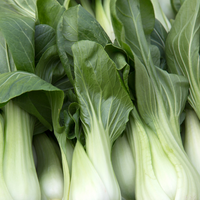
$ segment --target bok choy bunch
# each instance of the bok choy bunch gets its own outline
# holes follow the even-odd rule
[[[112,19],[116,37],[119,44],[126,52],[130,59],[134,60],[135,76],[136,104],[142,123],[137,122],[135,128],[138,132],[137,144],[138,146],[134,143],[135,148],[139,148],[141,151],[135,149],[136,169],[136,199],[186,199],[190,198],[199,199],[200,197],[199,189],[200,183],[200,177],[188,158],[184,150],[180,134],[180,116],[185,106],[188,95],[188,83],[186,78],[182,76],[168,73],[160,68],[160,62],[155,61],[155,55],[160,53],[154,48],[150,42],[150,34],[154,28],[154,15],[150,12],[153,6],[149,3],[144,5],[144,1],[118,0],[113,0],[111,5],[113,5],[111,11]],[[144,8],[149,9],[149,15],[148,17],[142,12]],[[150,23],[148,25],[144,23],[147,18]],[[142,143],[144,138],[147,146]],[[145,154],[143,150],[149,149]],[[134,139],[134,131],[130,131],[133,135]],[[144,161],[140,158],[144,156]],[[162,170],[164,166],[166,171]],[[166,170],[169,174],[167,177]],[[155,183],[150,182],[155,180]],[[133,140],[129,139],[129,142]]]
[[[193,0],[191,1],[185,0],[180,9],[173,24],[172,28],[170,32],[167,37],[166,46],[166,53],[168,66],[170,71],[177,74],[180,74],[186,77],[189,83],[189,92],[188,101],[195,113],[193,115],[192,111],[186,111],[186,117],[185,142],[185,146],[189,157],[194,165],[197,169],[199,171],[198,163],[200,162],[200,158],[197,154],[200,143],[199,143],[197,148],[194,148],[196,142],[199,141],[199,132],[200,108],[200,86],[199,77],[200,73],[199,56],[199,37],[200,25],[199,21],[200,17],[200,2],[197,0]],[[198,118],[197,120],[196,115]]]
[[[4,0],[0,2],[0,61],[0,91],[1,95],[0,100],[0,107],[4,122],[2,126],[4,131],[1,135],[1,143],[3,147],[1,150],[1,171],[2,185],[1,189],[5,188],[4,192],[8,191],[11,197],[7,198],[1,197],[4,199],[25,200],[29,199],[36,200],[41,200],[41,192],[33,158],[32,145],[32,138],[35,131],[45,130],[54,128],[55,133],[59,133],[64,132],[63,128],[59,126],[59,113],[62,107],[63,100],[64,96],[63,92],[56,87],[38,77],[35,73],[35,36],[36,14],[36,1],[18,3],[11,1]],[[35,124],[39,124],[38,128]]]
[[[121,200],[121,194],[119,186],[113,170],[111,159],[111,151],[113,142],[118,138],[125,128],[132,105],[132,103],[116,69],[114,62],[109,57],[101,45],[90,41],[81,41],[74,44],[72,48],[74,58],[75,74],[75,88],[80,108],[80,119],[81,119],[85,136],[85,150],[81,143],[77,141],[73,155],[72,166],[72,175],[69,200],[81,200],[103,200]]]

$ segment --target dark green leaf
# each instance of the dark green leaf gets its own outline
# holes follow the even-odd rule
[[[57,34],[57,42],[59,53],[60,58],[68,76],[68,77],[72,83],[74,78],[73,75],[73,69],[70,67],[73,66],[73,59],[71,47],[74,43],[80,40],[90,40],[95,41],[99,43],[104,46],[108,43],[110,43],[110,40],[107,35],[99,24],[94,17],[93,17],[83,8],[79,5],[74,7],[73,7],[66,10],[58,25]]]
[[[46,24],[56,29],[58,23],[61,17],[66,9],[61,5],[60,4],[57,0],[37,0],[38,16],[39,20],[41,24]]]
[[[51,46],[56,44],[55,31],[51,26],[43,24],[42,24],[35,26],[35,60],[37,64],[39,60],[43,53]]]
[[[4,47],[6,41],[6,45],[7,44],[3,54],[8,56],[10,54],[9,58],[12,58],[7,62],[14,62],[17,70],[21,70],[29,72],[34,72],[34,59],[35,51],[34,44],[35,22],[35,12],[34,1],[22,2],[23,1],[13,1],[9,0],[9,1],[2,0],[0,3],[0,29],[1,35],[0,33],[1,38],[4,38]],[[11,68],[7,68],[7,72],[11,71]],[[28,2],[31,4],[28,6]],[[0,58],[0,60],[4,59],[4,58]],[[5,72],[5,67],[3,71]],[[2,57],[4,56],[1,54]]]

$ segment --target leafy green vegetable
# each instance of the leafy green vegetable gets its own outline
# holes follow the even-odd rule
[[[8,72],[7,69],[11,70],[15,68],[18,70],[21,70],[29,72],[34,72],[34,64],[35,60],[34,55],[34,44],[35,22],[35,15],[30,14],[30,10],[32,11],[36,9],[31,2],[30,6],[26,5],[21,5],[22,9],[20,6],[20,1],[18,6],[15,1],[9,0],[11,1],[6,1],[2,0],[0,3],[0,34],[1,38],[0,40],[4,47],[3,51],[6,56],[1,59],[5,60],[4,64],[1,68],[1,73]],[[14,61],[14,64],[13,61],[10,69],[9,66],[10,55]],[[7,67],[6,71],[3,70]],[[6,63],[7,60],[7,65]]]
[[[199,102],[200,92],[199,87],[200,89],[199,80],[199,26],[200,28],[198,21],[200,16],[199,7],[199,1],[194,0],[192,1],[185,1],[179,11],[173,24],[173,26],[167,38],[166,45],[166,51],[167,61],[169,68],[171,72],[183,75],[188,79],[190,86],[190,93],[188,99],[189,102],[197,114],[200,119],[200,107]]]
[[[0,167],[0,186],[1,184],[0,190],[1,198],[7,200],[12,200],[12,198],[10,194],[4,179],[3,169],[3,165],[4,149],[5,144],[4,131],[4,119],[1,113],[0,120],[0,164],[1,162]]]
[[[135,162],[133,154],[127,138],[126,133],[125,132],[122,136],[117,139],[112,148],[112,163],[114,171],[120,187],[122,197],[123,197],[127,200],[135,199],[135,176],[136,172],[135,167]]]
[[[40,24],[35,27],[35,58],[36,64],[37,64],[43,53],[51,46],[56,44],[55,31],[51,26],[44,24]]]
[[[70,194],[70,198],[77,199],[103,199],[121,199],[121,196],[118,184],[115,177],[111,161],[111,148],[113,143],[119,136],[125,128],[129,113],[132,108],[132,104],[128,95],[122,84],[114,63],[108,56],[101,45],[90,41],[80,41],[72,46],[75,65],[75,87],[78,100],[80,107],[80,119],[81,119],[86,139],[86,153],[80,143],[76,144],[74,152],[72,168],[72,177]],[[85,174],[85,168],[89,167],[91,173]],[[84,190],[92,191],[91,196],[84,192]],[[84,179],[84,185],[79,181]],[[82,167],[77,167],[81,165]]]
[[[34,124],[35,121],[33,117],[23,110],[16,105],[13,101],[9,101],[4,107],[3,109],[5,117],[5,145],[3,165],[3,172],[6,184],[11,195],[13,199],[19,199],[24,200],[28,198],[31,199],[40,199],[41,197],[40,189],[38,179],[36,174],[36,170],[34,170],[34,163],[32,151],[32,140]]]
[[[186,112],[185,126],[185,130],[184,147],[186,152],[191,162],[194,166],[200,175],[199,163],[200,161],[199,157],[199,153],[198,149],[199,147],[200,133],[199,135],[200,125],[199,120],[195,112],[192,110],[187,109]]]
[[[184,108],[188,94],[188,83],[186,78],[174,74],[170,74],[155,66],[152,57],[151,48],[148,37],[145,38],[145,33],[142,26],[141,7],[139,1],[125,1],[117,0],[112,8],[113,24],[120,45],[125,50],[129,57],[133,59],[135,64],[136,78],[135,82],[136,88],[137,107],[140,116],[148,128],[146,133],[153,132],[157,138],[153,144],[158,141],[157,149],[162,148],[163,153],[167,155],[166,159],[170,166],[176,170],[177,182],[176,190],[175,192],[174,187],[170,189],[167,185],[163,188],[166,180],[163,178],[164,174],[157,169],[162,169],[162,160],[162,156],[158,156],[154,162],[157,163],[153,167],[155,170],[155,174],[162,188],[160,195],[165,195],[161,199],[168,199],[168,195],[172,198],[177,198],[184,199],[186,195],[198,198],[199,194],[198,188],[200,183],[199,176],[187,157],[183,147],[180,135],[180,116]],[[148,189],[150,198],[155,199],[153,192],[154,191],[149,188],[142,187],[142,183],[136,183],[136,185],[141,185],[141,187],[136,188],[136,198],[140,198],[143,192]],[[136,168],[142,168],[145,164],[140,160],[137,164]],[[171,169],[171,175],[176,174]],[[157,187],[158,182],[157,181],[153,187]],[[119,30],[123,31],[121,35],[118,32]],[[150,149],[149,149],[145,154],[149,154]],[[135,156],[140,156],[139,151]],[[142,124],[139,130],[144,128]],[[136,174],[136,180],[137,182],[137,172]],[[138,177],[138,179],[142,179],[142,177]],[[117,27],[122,28],[117,30]],[[150,183],[148,186],[152,186]]]
[[[66,10],[64,6],[60,5],[58,1],[56,0],[37,0],[38,16],[40,24],[45,24],[50,26],[56,30],[57,25],[61,17],[65,11]]]
[[[135,159],[136,171],[136,183],[135,181],[136,189],[135,187],[136,193],[136,199],[163,199],[170,200],[168,199],[173,199],[176,193],[177,184],[177,176],[175,173],[175,169],[172,164],[169,160],[161,145],[158,138],[152,129],[151,130],[146,123],[142,121],[135,108],[130,115],[130,119],[127,125],[126,133],[132,151]]]
[[[167,0],[163,1],[155,0],[151,0],[151,1],[153,5],[156,19],[159,20],[167,32],[169,32],[171,27],[171,25],[168,18],[167,17],[165,13],[168,11],[169,12],[171,7],[169,6],[170,4],[171,3]],[[172,17],[172,18],[174,17],[173,14],[170,13]],[[171,8],[171,12],[173,13],[173,11]],[[168,7],[166,10],[167,5]],[[168,10],[165,12],[163,11]],[[163,2],[165,3],[162,3]],[[164,4],[166,5],[163,5]]]
[[[64,184],[62,168],[53,145],[48,137],[44,132],[43,134],[39,134],[33,137],[33,143],[36,151],[37,159],[37,172],[41,190],[41,193],[42,199],[59,199],[61,200],[63,196]]]
[[[111,43],[109,38],[106,34],[103,29],[94,17],[93,17],[83,8],[79,5],[74,7],[73,7],[66,10],[63,16],[60,20],[57,29],[57,42],[59,55],[64,68],[69,79],[72,84],[74,83],[73,65],[73,57],[71,48],[74,43],[80,40],[88,40],[95,41],[103,45],[104,47],[107,43]]]

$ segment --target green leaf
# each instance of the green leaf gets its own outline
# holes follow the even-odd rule
[[[159,67],[160,65],[160,52],[157,46],[153,45],[151,45],[150,48],[152,59],[152,60],[154,64],[154,65]]]
[[[200,83],[199,78],[200,74],[199,65],[199,33],[200,23],[199,25],[200,15],[199,8],[200,4],[198,0],[194,0],[190,1],[186,0],[180,9],[173,24],[172,28],[167,38],[166,45],[166,53],[168,66],[170,71],[174,73],[184,75],[188,79],[190,86],[190,94],[188,99],[190,104],[196,112],[200,119],[200,104],[199,100],[200,96]]]
[[[51,46],[56,44],[55,31],[51,26],[43,24],[42,24],[35,26],[35,59],[37,64],[39,60],[44,52]]]
[[[66,10],[58,25],[57,32],[57,44],[60,58],[65,69],[68,77],[72,83],[74,78],[73,75],[73,71],[70,66],[73,66],[73,59],[71,47],[74,43],[80,40],[90,40],[95,41],[99,43],[104,46],[108,43],[110,43],[110,39],[108,37],[105,32],[95,18],[90,15],[86,10],[79,5],[74,7],[73,7]]]
[[[12,99],[16,97],[21,98],[18,96],[22,95],[21,97],[23,101],[18,100],[23,108],[26,109],[32,114],[39,118],[44,125],[50,129],[51,129],[51,118],[49,114],[51,111],[50,104],[48,104],[46,100],[44,100],[48,98],[46,96],[48,92],[54,92],[59,96],[63,96],[62,91],[55,87],[45,81],[44,81],[34,74],[29,73],[20,71],[15,71],[17,72],[12,72],[1,74],[0,75],[0,91],[2,94],[0,98],[0,107],[4,106],[5,103]],[[23,93],[24,94],[28,92],[34,92],[28,95],[30,95],[32,99],[24,99]],[[28,101],[32,104],[25,104],[23,105],[24,102],[28,102]],[[45,91],[44,93],[41,91]],[[42,98],[37,98],[40,97]]]
[[[30,15],[30,10],[35,11],[33,6],[34,2],[28,6],[27,1],[23,4],[20,0],[19,2],[15,1],[6,1],[2,0],[0,3],[0,27],[1,37],[3,37],[8,47],[9,48],[5,48],[5,54],[11,54],[17,70],[21,70],[30,72],[34,72],[34,59],[35,53],[34,44],[35,22],[34,16]],[[10,67],[7,72],[11,70]],[[5,58],[1,58],[0,60],[3,59]]]
[[[127,59],[128,59],[126,53],[123,49],[119,47],[114,45],[115,44],[109,44],[105,46],[105,50],[111,59],[115,62],[117,70],[122,70],[127,64],[128,66]]]
[[[162,58],[165,58],[165,42],[167,37],[167,33],[163,26],[162,25],[158,20],[155,20],[155,25],[153,30],[151,34],[151,44],[157,46],[159,48],[160,52]]]
[[[155,21],[154,10],[153,6],[150,0],[140,0],[140,6],[142,22],[143,27],[145,34],[145,35],[149,36],[153,30],[154,28]]]
[[[61,63],[60,58],[58,54],[56,45],[53,45],[44,52],[36,67],[36,73],[39,77],[48,82],[52,84],[58,88],[63,90],[66,93],[68,90],[73,89],[73,88],[69,80],[66,75],[65,71]]]
[[[132,108],[132,104],[128,95],[128,94],[122,84],[119,76],[116,70],[116,67],[112,60],[107,55],[102,46],[94,42],[88,41],[81,41],[75,44],[74,44],[72,48],[75,62],[75,72],[76,82],[75,86],[81,111],[81,119],[84,124],[85,129],[90,130],[92,125],[95,118],[102,124],[104,130],[108,131],[110,138],[112,142],[121,134],[125,127],[125,125],[128,120],[128,114]]]
[[[172,6],[175,11],[178,12],[181,6],[185,0],[171,0]]]
[[[142,15],[141,11],[140,2],[139,0],[132,1],[128,0],[122,1],[124,0],[113,0],[112,4],[111,5],[111,12],[113,25],[116,37],[120,45],[126,52],[129,57],[133,60],[135,56],[137,56],[147,69],[148,71],[154,78],[156,81],[155,71],[153,61],[151,56],[150,47],[150,34],[149,36],[145,35],[142,22]]]
[[[86,140],[86,152],[90,161],[96,172],[100,176],[103,183],[109,196],[109,199],[121,200],[120,190],[113,171],[111,160],[111,148],[113,143],[125,129],[129,114],[132,108],[132,102],[126,90],[121,82],[121,78],[116,70],[116,66],[105,51],[102,45],[92,41],[79,41],[72,46],[72,49],[74,57],[75,79],[75,88],[79,105],[80,105],[80,116]],[[80,188],[75,193],[75,185],[78,184],[78,178],[74,180],[74,176],[72,173],[72,198],[77,194],[82,195],[84,199],[87,199],[87,194],[84,194],[82,189]],[[85,177],[85,173],[83,175],[80,168],[78,175],[81,180],[85,180],[89,183],[94,182],[93,186],[99,181],[94,181],[92,176]],[[94,198],[96,195],[96,189],[102,191],[100,185],[97,188],[95,186]],[[80,163],[76,160],[74,165],[76,166]],[[86,162],[83,168],[88,166]]]
[[[12,55],[9,49],[5,39],[1,32],[0,33],[0,67],[1,65],[0,69],[0,73],[5,73],[9,71],[14,71],[16,68],[15,63],[14,63]]]
[[[166,10],[167,10],[167,7],[168,8],[168,12],[169,12],[170,9],[171,11],[171,6],[169,9],[168,6],[169,8],[169,5],[167,5],[168,0],[165,1],[165,3],[159,0],[151,0],[151,2],[152,2],[155,13],[155,17],[163,26],[167,32],[169,32],[171,27],[171,26],[170,22],[165,13],[167,13],[163,11]],[[161,4],[166,4],[163,6],[164,5]],[[162,8],[164,7],[164,9]]]
[[[153,130],[157,129],[154,126],[154,121],[158,121],[164,125],[168,124],[172,132],[181,146],[181,144],[179,132],[180,130],[180,123],[179,118],[185,106],[186,101],[188,96],[188,82],[186,78],[182,76],[171,74],[157,67],[156,70],[160,86],[158,91],[155,87],[145,68],[139,60],[139,59],[135,58],[136,76],[136,89],[137,105],[141,116],[147,124],[149,124]]]
[[[156,92],[154,88],[154,86],[144,66],[136,56],[135,58],[135,67],[136,71],[135,78],[136,76],[135,81],[137,104],[139,111],[140,114],[144,120],[147,124],[151,124],[152,122],[152,117],[155,117],[158,108],[158,100],[156,96]]]
[[[61,17],[66,9],[61,5],[60,4],[57,0],[37,0],[38,16],[39,20],[41,24],[46,24],[50,26],[56,30],[56,28]]]
[[[117,70],[118,70],[121,77],[128,92],[131,92],[129,91],[128,80],[128,76],[130,71],[130,67],[129,65],[127,56],[125,51],[119,47],[114,45],[115,44],[109,44],[105,46],[105,50],[108,54],[111,59],[115,62]]]
[[[36,17],[36,0],[28,0],[24,1],[18,0],[1,0],[0,5],[0,12],[2,15],[2,11],[9,15],[9,13],[16,13],[17,15],[29,17],[35,19]]]

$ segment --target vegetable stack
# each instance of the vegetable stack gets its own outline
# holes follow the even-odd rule
[[[200,75],[199,56],[200,0],[183,0],[177,1],[161,0],[10,0],[0,0],[0,146],[0,200],[135,200],[200,200],[200,158],[199,154],[200,138],[200,109],[198,101],[200,94],[199,79]]]

